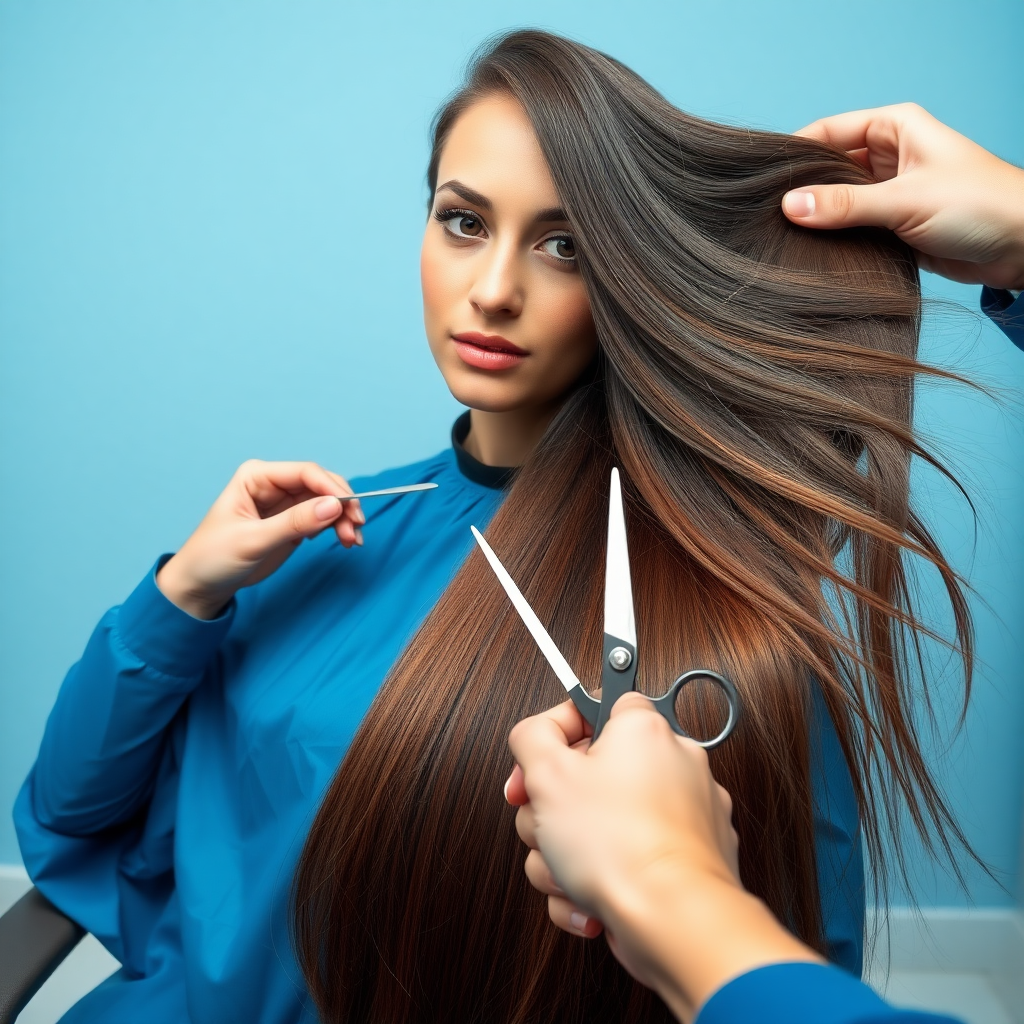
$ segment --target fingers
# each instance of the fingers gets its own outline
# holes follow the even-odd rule
[[[600,920],[590,916],[566,898],[561,896],[548,896],[549,917],[556,926],[569,933],[584,938],[594,938],[600,935],[603,930],[603,925]]]
[[[618,698],[613,706],[609,717],[620,717],[637,712],[653,714],[657,717],[661,717],[655,709],[653,703],[645,696],[637,691],[629,691]]]
[[[617,736],[620,730],[633,737],[632,742],[663,742],[668,739],[685,744],[690,744],[698,751],[703,749],[692,740],[675,734],[668,722],[647,697],[636,691],[629,691],[617,699],[610,713],[607,729],[614,731]]]
[[[883,107],[849,112],[820,119],[794,132],[796,136],[813,139],[846,150],[866,148],[868,130],[874,122],[886,117],[892,107]]]
[[[366,518],[359,500],[343,502],[343,517],[336,522],[334,528],[339,540],[344,546],[350,547],[353,543],[362,547],[363,539],[360,527],[365,524]],[[344,478],[335,473],[328,471],[329,476],[333,479],[339,488],[337,494],[349,494],[353,493],[351,486]]]
[[[549,917],[556,926],[569,933],[583,938],[593,938],[601,934],[603,927],[601,921],[591,916],[567,898],[551,873],[543,857],[538,850],[532,849],[525,862],[524,869],[528,880],[533,887],[541,893],[548,896]]]
[[[269,520],[289,513],[301,504],[318,496],[342,496],[354,493],[344,478],[312,462],[267,462],[251,460],[241,466],[237,474],[257,513]],[[279,539],[287,534],[286,525],[293,526],[292,536],[300,539],[313,535],[333,523],[336,534],[343,545],[349,547],[362,544],[360,527],[366,522],[359,501],[329,503],[324,500],[311,515],[307,509],[280,523],[268,532]],[[319,525],[311,531],[310,526],[314,522]]]
[[[512,806],[519,807],[527,803],[529,798],[526,792],[524,775],[520,767],[517,763],[504,786],[504,795],[507,802]]]
[[[868,225],[895,229],[904,217],[899,188],[894,179],[873,184],[861,185],[838,184],[804,187],[787,193],[782,200],[783,212],[792,222],[801,226],[822,229],[834,229]]]
[[[820,119],[793,133],[799,137],[810,138],[849,151],[871,148],[871,144],[877,144],[878,135],[890,135],[895,143],[903,126],[909,121],[930,121],[934,120],[924,109],[913,103],[904,103],[843,113]]]
[[[539,851],[533,849],[525,861],[525,872],[531,885],[540,892],[548,896],[548,905],[549,917],[555,925],[571,934],[586,938],[596,938],[603,930],[603,925],[600,920],[590,915],[566,897],[563,891],[558,885]]]
[[[333,496],[316,497],[292,506],[277,514],[253,523],[253,532],[264,551],[269,552],[283,544],[294,543],[316,535],[337,520],[343,515],[343,503]],[[350,543],[356,543],[353,525],[348,521]]]
[[[730,793],[720,784],[715,781],[715,786],[716,794],[721,805],[726,819],[731,821],[733,810],[733,801]]]
[[[554,878],[547,864],[539,850],[533,849],[527,856],[524,868],[527,878],[532,886],[540,892],[546,895],[565,896],[564,892]]]
[[[269,506],[287,496],[303,499],[308,496],[321,495],[336,495],[345,496],[353,493],[351,487],[343,477],[327,470],[313,462],[302,462],[249,460],[240,467],[237,473],[251,497],[260,507]],[[362,513],[358,501],[345,503],[348,511]]]
[[[542,713],[524,719],[513,728],[509,737],[509,745],[516,762],[528,772],[530,763],[539,758],[552,756],[585,738],[587,734],[586,723],[571,701],[566,701]]]
[[[516,830],[523,843],[532,849],[537,849],[536,830],[536,818],[531,806],[527,803],[518,809],[515,820]]]

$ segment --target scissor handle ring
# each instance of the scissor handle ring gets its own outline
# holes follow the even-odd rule
[[[704,669],[696,669],[685,672],[676,679],[665,694],[653,701],[676,733],[692,740],[700,746],[709,750],[718,746],[732,734],[739,720],[741,705],[740,697],[733,683],[725,677],[713,671]],[[700,677],[708,679],[724,692],[728,706],[728,718],[722,730],[714,737],[708,740],[700,740],[693,737],[683,729],[678,720],[675,708],[675,703],[679,693],[684,686]]]

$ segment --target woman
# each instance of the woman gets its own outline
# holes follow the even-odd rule
[[[379,503],[362,515],[342,478],[307,464],[245,464],[192,537],[102,623],[63,688],[17,811],[26,864],[43,891],[110,945],[126,968],[76,1007],[68,1020],[293,1020],[317,1012],[325,1021],[661,1020],[668,1012],[597,949],[548,933],[543,906],[520,878],[512,816],[494,813],[493,791],[510,767],[504,740],[512,723],[559,700],[558,689],[478,558],[467,559],[470,522],[487,533],[583,679],[595,678],[606,480],[612,463],[623,470],[648,690],[696,664],[726,672],[743,692],[745,725],[713,761],[736,800],[745,880],[807,943],[858,971],[864,898],[857,814],[876,847],[878,814],[864,784],[872,765],[888,772],[916,810],[953,828],[923,765],[910,722],[899,623],[916,627],[904,591],[900,550],[922,553],[945,577],[970,663],[968,619],[953,573],[908,509],[909,422],[919,306],[916,270],[907,249],[887,234],[811,239],[780,217],[778,198],[794,182],[866,179],[857,164],[817,144],[711,125],[682,115],[616,62],[561,38],[527,31],[496,42],[436,122],[422,277],[427,338],[453,395],[472,409],[454,428],[452,450],[358,484],[361,489],[430,479],[438,491]],[[315,1009],[288,955],[289,884],[305,838],[294,891],[294,938]],[[697,694],[687,709],[695,728],[707,727],[717,710]],[[849,540],[853,579],[838,574],[831,559]],[[307,838],[315,807],[344,756]]]

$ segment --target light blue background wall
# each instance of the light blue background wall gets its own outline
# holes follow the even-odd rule
[[[19,860],[8,809],[31,762],[59,682],[103,610],[123,598],[159,553],[179,545],[240,461],[248,457],[315,459],[349,475],[420,458],[442,447],[456,408],[433,367],[422,336],[417,269],[428,120],[474,45],[492,31],[526,23],[563,31],[621,57],[685,109],[720,119],[790,130],[828,112],[912,99],[1009,160],[1024,161],[1024,7],[1018,0],[765,2],[394,2],[66,2],[5,0],[0,6],[0,852],[0,863]],[[970,837],[1005,879],[1008,894],[971,869],[972,897],[981,904],[1005,904],[1016,894],[1021,828],[1024,704],[1024,570],[1021,394],[1024,360],[993,328],[946,313],[927,330],[924,352],[1005,387],[1006,408],[972,396],[924,394],[922,420],[937,430],[980,501],[982,521],[977,543],[961,507],[930,479],[919,480],[940,537],[975,584],[982,669],[964,737],[937,739],[933,753]],[[916,892],[926,904],[963,902],[949,877],[922,869]],[[975,307],[976,290],[943,286],[941,292]],[[955,718],[952,686],[942,711],[946,726]]]

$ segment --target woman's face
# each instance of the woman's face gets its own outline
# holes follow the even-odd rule
[[[453,127],[441,155],[436,192],[422,247],[421,273],[426,331],[432,353],[455,399],[472,408],[493,413],[548,408],[569,390],[595,355],[597,343],[588,298],[576,264],[573,237],[530,122],[517,101],[499,94],[481,99],[463,113]]]

